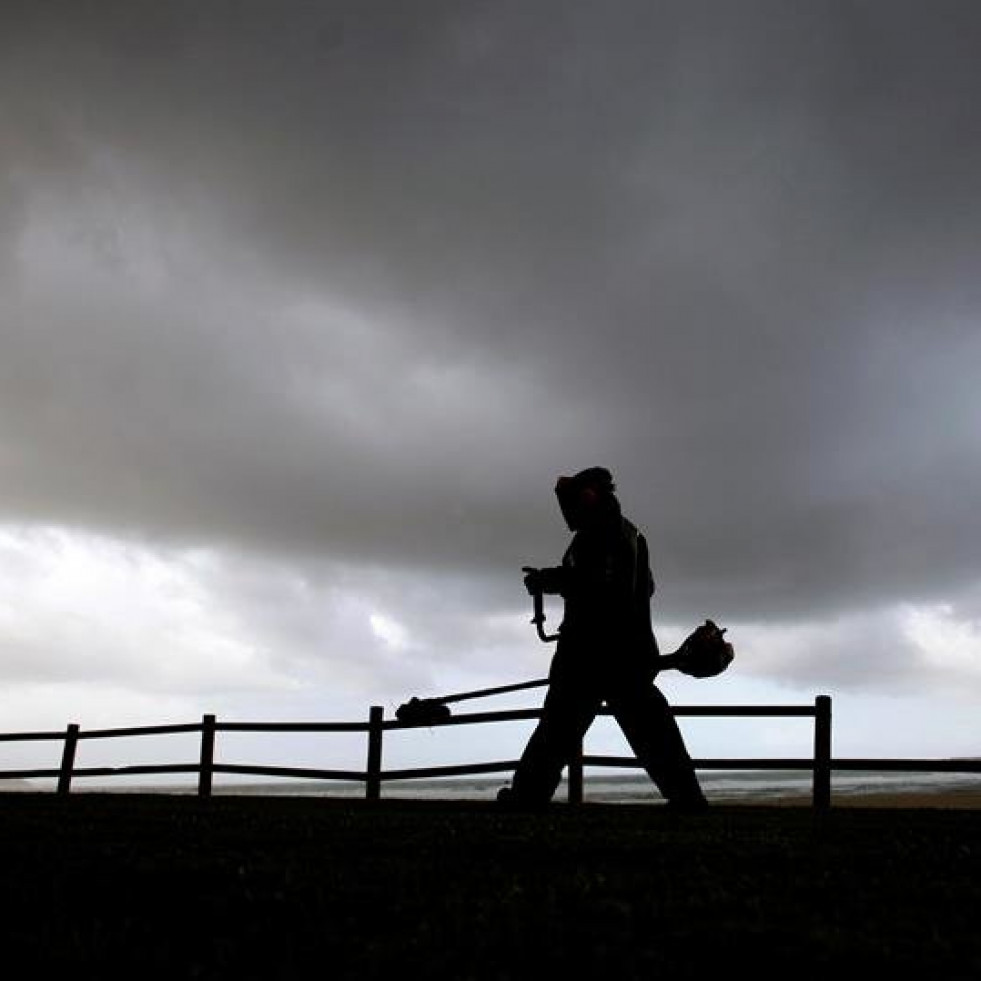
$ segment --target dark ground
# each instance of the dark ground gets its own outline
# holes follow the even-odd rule
[[[0,837],[3,950],[0,965],[7,977],[55,973],[82,977],[177,978],[532,978],[541,974],[611,978],[703,978],[723,971],[795,978],[900,970],[942,979],[981,977],[981,810],[834,810],[821,817],[806,807],[719,807],[695,818],[666,815],[653,805],[556,805],[544,814],[498,813],[493,804],[228,797],[209,799],[163,795],[56,795],[0,794]]]

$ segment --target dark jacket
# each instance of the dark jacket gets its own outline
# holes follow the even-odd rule
[[[558,655],[574,653],[576,659],[585,658],[599,666],[653,665],[657,647],[651,624],[650,601],[655,589],[646,540],[636,527],[617,510],[592,527],[577,531],[564,555],[561,566],[543,570],[543,585],[546,592],[562,594],[565,602],[564,617],[560,630]]]

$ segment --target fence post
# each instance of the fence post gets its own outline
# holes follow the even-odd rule
[[[813,805],[816,810],[825,810],[831,807],[831,727],[832,716],[830,696],[820,695],[815,698],[814,768],[813,773]]]
[[[57,793],[63,795],[69,794],[71,785],[79,731],[79,724],[68,724],[66,729],[61,766],[57,786]]]
[[[212,788],[215,734],[216,728],[216,717],[212,714],[206,714],[202,717],[201,730],[202,735],[201,742],[198,794],[203,797],[211,797]]]
[[[568,803],[577,805],[582,803],[583,799],[583,747],[582,740],[578,740],[567,768],[568,784]]]
[[[369,715],[368,748],[366,779],[366,799],[371,800],[380,800],[381,784],[382,740],[383,734],[382,724],[384,711],[383,706],[371,706]]]

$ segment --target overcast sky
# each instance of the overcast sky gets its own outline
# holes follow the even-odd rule
[[[738,658],[730,673],[707,683],[664,678],[667,694],[680,702],[801,701],[832,693],[841,755],[981,754],[981,416],[981,8],[971,0],[814,2],[500,0],[332,2],[2,0],[0,26],[0,729],[189,720],[209,711],[233,717],[346,717],[408,698],[543,675],[548,657],[530,626],[520,567],[557,563],[568,537],[551,492],[556,475],[600,464],[613,470],[625,511],[649,536],[658,588],[653,612],[664,648],[708,616],[729,627]]]

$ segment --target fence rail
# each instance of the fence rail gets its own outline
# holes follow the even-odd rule
[[[209,714],[194,723],[85,730],[73,722],[63,730],[14,733],[0,733],[0,742],[61,741],[62,755],[60,767],[0,770],[0,780],[56,778],[58,794],[70,794],[73,779],[130,775],[198,774],[198,795],[211,796],[215,774],[297,778],[309,780],[355,781],[364,784],[366,799],[379,799],[383,783],[426,778],[510,772],[516,767],[516,760],[485,761],[467,764],[383,770],[382,763],[384,734],[391,731],[539,719],[540,709],[468,713],[433,722],[417,723],[384,718],[384,708],[372,705],[367,722],[224,722]],[[814,719],[813,756],[804,758],[696,758],[696,769],[731,770],[799,770],[812,772],[812,805],[819,810],[830,808],[832,771],[879,770],[909,772],[981,773],[981,760],[833,758],[831,754],[831,697],[819,694],[811,705],[780,705],[678,706],[671,709],[676,716],[703,717],[802,717]],[[365,733],[368,739],[365,770],[335,769],[224,763],[215,761],[216,736],[223,732],[248,732]],[[201,733],[199,760],[180,763],[77,767],[75,761],[79,741],[177,733]],[[581,803],[584,797],[584,767],[640,768],[634,757],[583,755],[581,746],[567,770],[569,803]]]

